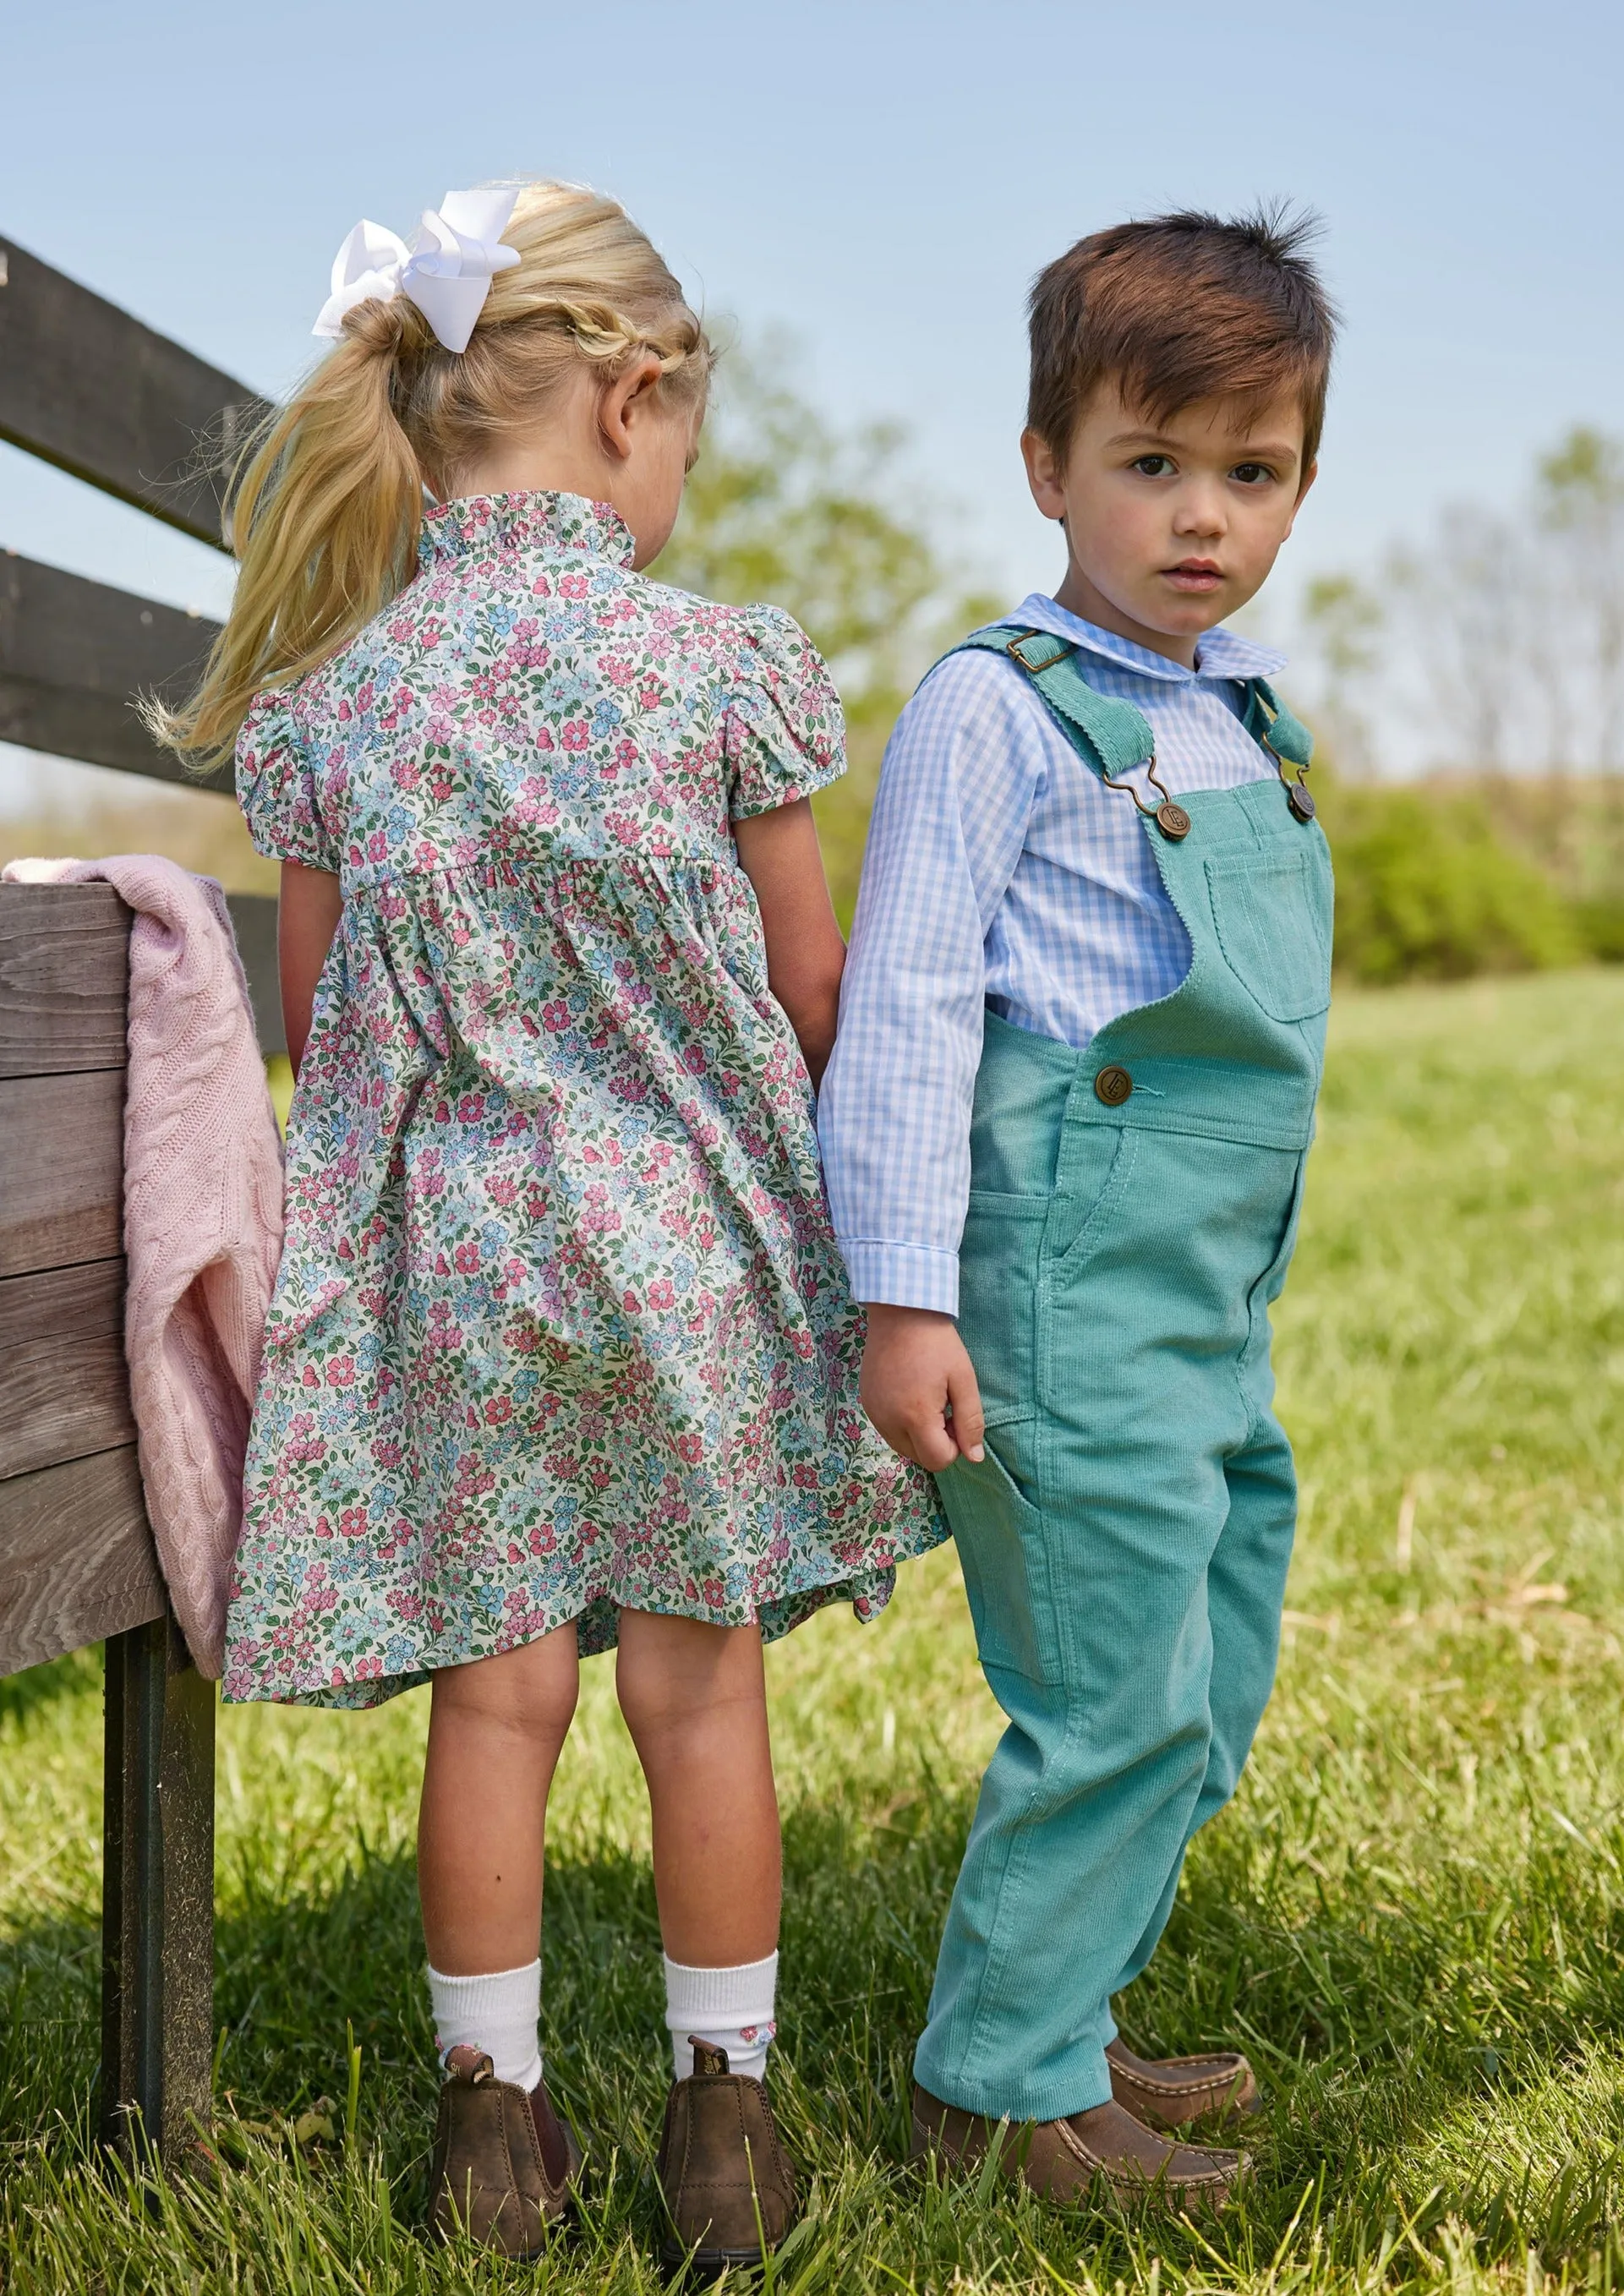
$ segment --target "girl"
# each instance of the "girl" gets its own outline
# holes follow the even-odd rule
[[[420,1887],[442,2086],[432,2218],[523,2256],[565,2206],[581,2153],[546,2096],[537,2040],[545,1802],[577,1698],[578,1658],[618,1644],[617,1691],[648,1783],[676,2074],[659,2158],[674,2258],[750,2261],[787,2231],[795,2197],[761,2087],[774,2014],[781,1868],[760,1646],[837,1597],[869,1618],[890,1598],[896,1563],[941,1536],[928,1483],[866,1431],[856,1395],[862,1330],[828,1226],[816,1160],[812,1091],[832,1046],[843,949],[824,882],[808,794],[843,770],[841,709],[822,660],[784,613],[708,604],[641,577],[671,533],[703,415],[711,350],[671,274],[619,205],[578,187],[451,194],[409,247],[364,224],[342,250],[319,327],[338,344],[272,424],[236,490],[237,600],[199,695],[168,737],[195,754],[235,750],[238,792],[258,849],[283,861],[281,949],[286,1032],[298,1078],[288,1136],[288,1232],[252,1431],[226,1669],[226,1696],[365,1708],[427,1679],[433,1698],[418,1841]]]

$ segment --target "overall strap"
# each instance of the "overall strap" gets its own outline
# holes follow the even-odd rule
[[[1089,685],[1074,661],[1075,646],[1053,634],[1013,623],[999,623],[972,632],[950,651],[983,650],[1005,654],[1024,670],[1071,745],[1103,781],[1132,795],[1141,813],[1154,819],[1164,834],[1176,842],[1188,832],[1191,820],[1185,808],[1169,800],[1155,770],[1154,736],[1145,718],[1130,703],[1102,695]],[[1308,728],[1283,705],[1266,678],[1248,679],[1242,723],[1245,731],[1273,756],[1295,819],[1312,821],[1316,805],[1300,776],[1311,764],[1313,742]],[[1144,769],[1162,803],[1147,805],[1125,776],[1136,768]]]
[[[1249,680],[1247,703],[1243,721],[1245,729],[1275,758],[1279,776],[1286,790],[1288,805],[1294,819],[1306,824],[1315,819],[1316,806],[1302,778],[1311,764],[1313,742],[1309,730],[1280,703],[1268,682],[1260,676]],[[1287,769],[1296,767],[1295,778]]]
[[[971,634],[950,651],[985,650],[1006,655],[1025,671],[1072,746],[1100,778],[1111,782],[1154,760],[1154,738],[1147,721],[1130,703],[1102,695],[1087,684],[1074,660],[1075,648],[1062,638],[1015,623],[989,625]]]
[[[1308,728],[1281,703],[1270,684],[1260,676],[1248,681],[1247,701],[1243,718],[1244,729],[1284,762],[1307,771],[1312,761],[1313,738]]]

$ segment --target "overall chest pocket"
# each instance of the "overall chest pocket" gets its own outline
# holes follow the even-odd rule
[[[1322,840],[1298,853],[1259,860],[1210,861],[1206,864],[1208,892],[1217,936],[1226,961],[1265,1013],[1282,1023],[1305,1020],[1322,1014],[1330,1004],[1333,895],[1329,858]]]

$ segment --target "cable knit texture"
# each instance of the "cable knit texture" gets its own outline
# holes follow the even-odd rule
[[[8,882],[110,882],[135,914],[130,939],[125,1139],[126,1347],[146,1507],[176,1615],[200,1672],[220,1677],[229,1581],[242,1521],[242,1471],[249,1419],[283,1235],[283,1159],[242,971],[221,887],[157,856],[132,855],[97,860],[18,860],[4,870]]]

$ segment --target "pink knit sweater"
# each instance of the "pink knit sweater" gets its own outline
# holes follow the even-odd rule
[[[282,1152],[235,942],[220,886],[155,856],[132,855],[95,861],[15,861],[3,873],[11,882],[110,882],[135,914],[131,931],[125,1136],[126,1347],[146,1506],[175,1612],[201,1673],[220,1676],[230,1576],[242,1522],[242,1457],[283,1231]]]

